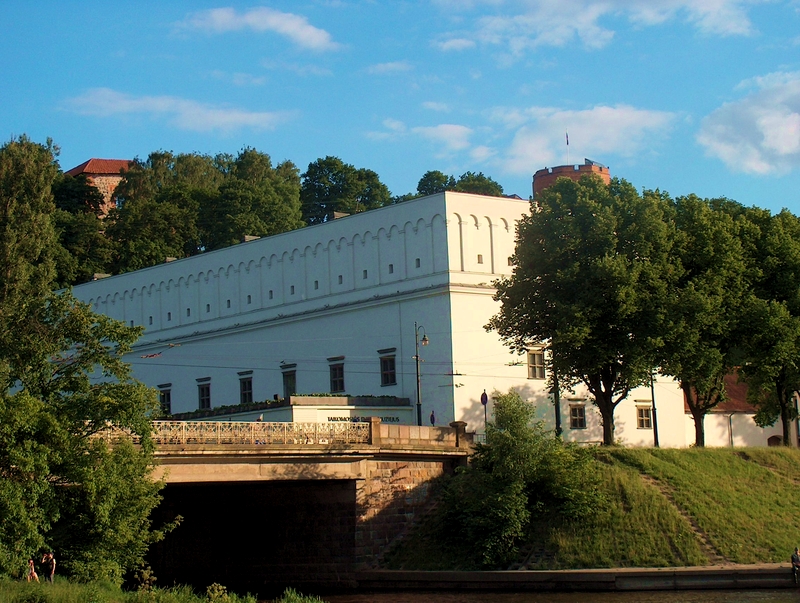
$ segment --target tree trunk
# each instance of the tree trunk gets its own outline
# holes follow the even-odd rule
[[[705,447],[704,417],[705,413],[698,402],[694,391],[690,384],[685,382],[681,382],[680,386],[686,398],[686,401],[692,415],[695,426],[695,447]]]
[[[596,404],[601,414],[603,430],[603,446],[610,446],[614,444],[614,406],[612,394],[608,394],[605,392],[599,392],[595,394]]]
[[[793,392],[787,391],[785,374],[785,370],[782,369],[775,381],[776,391],[780,410],[780,414],[782,426],[782,445],[790,447],[797,447],[798,443],[791,433],[792,411],[791,404],[793,397]]]

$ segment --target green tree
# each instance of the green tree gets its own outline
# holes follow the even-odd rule
[[[639,194],[629,183],[615,178],[607,187],[598,177],[584,177],[578,182],[561,178],[532,204],[532,212],[519,221],[513,275],[497,282],[496,300],[501,302],[501,311],[488,323],[512,349],[522,352],[537,344],[549,348],[551,366],[564,388],[583,383],[592,395],[602,417],[604,445],[614,444],[614,410],[633,388],[647,382],[663,344],[668,293],[678,269],[672,253],[673,231],[668,217],[669,205],[656,193]]]
[[[800,389],[800,219],[786,209],[772,216],[767,210],[749,209],[744,213],[757,234],[746,239],[753,267],[755,297],[745,311],[744,360],[740,375],[748,385],[748,399],[758,407],[756,422],[762,426],[772,425],[781,419],[784,445],[797,446],[791,434],[791,422],[798,417],[794,403],[794,393]]]
[[[84,213],[92,213],[99,216],[102,211],[104,200],[102,193],[92,184],[88,180],[85,174],[80,174],[74,177],[62,173],[55,181],[52,188],[53,195],[56,208],[73,214]]]
[[[150,415],[157,407],[154,392],[130,379],[129,368],[121,359],[142,331],[97,314],[67,293],[52,293],[54,273],[52,255],[57,240],[51,216],[54,206],[51,189],[57,173],[53,143],[39,145],[22,136],[0,147],[0,253],[4,256],[0,279],[0,508],[0,573],[17,574],[29,556],[44,547],[59,550],[60,567],[81,578],[107,578],[119,582],[123,572],[141,563],[148,544],[162,534],[151,529],[148,513],[158,503],[161,484],[152,479],[153,464]],[[128,431],[140,439],[138,448],[125,441],[112,447],[100,436],[110,424]]]
[[[490,177],[486,176],[481,172],[476,173],[469,171],[460,176],[451,190],[462,192],[492,196],[503,196],[503,187]]]
[[[598,493],[596,473],[587,451],[563,442],[544,430],[543,423],[534,420],[535,408],[512,390],[506,394],[494,392],[494,420],[487,424],[486,443],[477,445],[469,466],[459,472],[446,487],[443,500],[447,529],[461,541],[471,543],[477,551],[480,564],[485,567],[503,567],[513,560],[534,514],[564,521],[586,520],[602,508],[602,498]]]
[[[336,212],[352,214],[392,204],[392,195],[373,170],[358,169],[336,157],[327,156],[309,164],[307,171],[301,175],[302,181],[300,193],[303,219],[309,225],[322,223],[333,219]]]
[[[707,201],[692,195],[679,198],[673,203],[677,231],[674,255],[681,262],[668,313],[669,328],[665,331],[665,345],[660,365],[661,371],[678,379],[695,424],[695,446],[704,446],[704,418],[707,413],[726,398],[724,377],[732,372],[737,363],[740,331],[743,312],[749,293],[745,256],[740,235],[742,221],[721,210],[719,200]]]
[[[433,170],[425,173],[418,182],[417,188],[417,192],[419,196],[431,195],[449,190],[455,190],[456,182],[453,176],[449,176],[438,170]]]

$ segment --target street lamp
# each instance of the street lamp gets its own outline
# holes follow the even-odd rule
[[[427,346],[429,342],[423,326],[419,325],[415,321],[415,351],[416,381],[416,387],[417,421],[418,426],[422,426],[422,414],[421,391],[419,346]],[[420,330],[423,332],[422,338],[420,341],[419,334]]]
[[[485,389],[481,395],[480,401],[484,408],[484,433],[486,432],[487,416],[488,396]]]

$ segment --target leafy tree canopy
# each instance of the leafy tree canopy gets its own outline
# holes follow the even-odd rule
[[[460,176],[456,182],[452,190],[469,193],[500,197],[503,196],[503,187],[489,176],[486,176],[481,172],[476,173],[469,171]]]
[[[659,193],[639,194],[627,181],[615,179],[607,186],[599,178],[586,176],[577,182],[561,178],[533,202],[531,214],[523,217],[518,225],[514,275],[497,283],[496,300],[501,302],[501,311],[488,323],[510,347],[521,352],[539,344],[550,349],[550,362],[563,387],[583,383],[592,394],[602,416],[604,445],[614,443],[614,408],[633,388],[648,381],[663,346],[671,282],[677,277],[681,268],[673,254],[674,228],[667,216],[671,207]]]
[[[393,203],[390,191],[381,181],[374,171],[347,164],[337,157],[327,156],[309,164],[307,171],[301,175],[302,181],[300,193],[303,219],[309,225],[322,223],[333,219],[335,213],[353,214],[385,206]]]
[[[68,293],[53,293],[56,238],[52,217],[54,205],[51,190],[57,176],[56,149],[50,142],[41,146],[22,136],[0,147],[0,250],[3,268],[0,274],[0,423],[0,563],[0,573],[21,575],[27,559],[46,548],[56,549],[60,567],[78,578],[106,578],[120,583],[123,572],[142,564],[147,545],[162,534],[150,528],[149,513],[158,501],[160,485],[151,476],[153,466],[150,415],[157,407],[154,392],[130,379],[129,368],[121,359],[141,332],[92,311]],[[124,441],[112,447],[100,435],[110,423],[140,437],[140,448]]]

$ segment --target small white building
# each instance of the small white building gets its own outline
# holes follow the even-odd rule
[[[413,409],[381,407],[374,414],[413,424],[420,414],[423,424],[445,425],[454,420],[467,421],[469,431],[483,431],[485,411],[480,394],[488,392],[488,417],[492,413],[491,393],[514,388],[537,405],[538,413],[553,426],[556,413],[547,387],[542,352],[535,349],[522,356],[510,353],[495,334],[483,328],[500,307],[493,299],[493,280],[511,274],[516,221],[530,210],[528,201],[451,192],[444,192],[74,287],[74,294],[99,312],[133,325],[143,325],[146,332],[129,357],[136,378],[161,391],[162,401],[174,413],[285,398],[293,394],[346,394],[352,396],[390,396],[409,400]],[[661,378],[654,383],[660,446],[681,447],[691,444],[693,431],[687,427],[682,393],[672,380]],[[619,406],[615,415],[617,440],[628,445],[651,446],[654,441],[651,390],[639,387]],[[585,391],[562,392],[560,410],[565,440],[601,442],[600,417]],[[346,405],[336,408],[335,419],[372,416],[364,406]],[[305,405],[301,415],[326,421],[332,407]],[[426,342],[419,349],[419,407],[417,395],[416,344]],[[275,416],[294,417],[297,413],[276,408]]]

